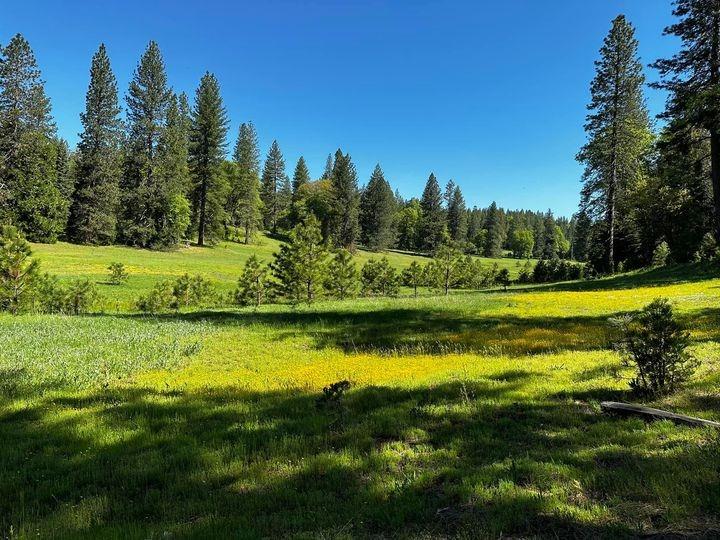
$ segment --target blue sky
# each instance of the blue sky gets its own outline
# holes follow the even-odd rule
[[[559,215],[571,215],[577,206],[581,169],[573,158],[584,141],[583,124],[594,60],[613,17],[623,12],[636,27],[644,64],[672,52],[678,43],[660,34],[672,19],[670,0],[511,0],[504,2],[374,1],[264,1],[260,2],[182,1],[34,1],[4,6],[0,22],[0,44],[19,31],[30,41],[46,80],[60,134],[73,144],[77,141],[91,56],[101,41],[106,44],[123,96],[138,59],[150,38],[159,42],[173,88],[191,95],[206,69],[217,74],[231,121],[230,144],[234,139],[240,122],[250,120],[257,125],[263,156],[274,138],[278,140],[291,173],[298,156],[304,155],[314,176],[321,174],[327,154],[340,147],[352,155],[363,185],[377,162],[381,164],[388,180],[406,196],[419,195],[431,170],[443,184],[451,178],[461,185],[469,205],[487,206],[493,199],[506,208],[552,209]],[[648,89],[648,103],[652,114],[662,111],[665,95]],[[649,81],[657,75],[647,68]]]

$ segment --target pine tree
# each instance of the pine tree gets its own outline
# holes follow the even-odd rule
[[[560,247],[558,243],[558,236],[556,230],[556,223],[552,213],[549,209],[543,223],[544,234],[543,247],[541,258],[544,259],[554,259],[558,258],[558,252]]]
[[[345,249],[340,249],[334,255],[328,266],[327,277],[325,284],[326,290],[334,297],[341,300],[348,298],[352,298],[357,295],[358,281],[358,270],[351,253]]]
[[[588,247],[592,223],[587,213],[580,211],[575,218],[576,224],[572,244],[572,258],[578,261],[587,261]]]
[[[121,127],[116,80],[111,68],[105,47],[102,43],[92,59],[89,86],[87,91],[85,112],[80,115],[83,128],[78,146],[76,173],[76,185],[70,212],[68,231],[70,239],[76,243],[89,244],[110,244],[115,240],[120,177],[122,173],[120,157]]]
[[[485,221],[485,228],[487,231],[487,236],[484,251],[486,257],[496,258],[502,256],[502,247],[504,239],[502,217],[501,212],[494,200],[488,209]]]
[[[272,287],[270,276],[270,270],[267,265],[263,265],[254,253],[246,262],[239,280],[234,296],[235,302],[243,306],[252,305],[257,307],[266,302],[271,295]]]
[[[369,249],[373,251],[385,250],[393,245],[395,238],[395,216],[396,200],[389,183],[385,180],[383,172],[378,163],[375,168],[367,185],[361,194],[359,223],[361,228],[361,242]]]
[[[292,189],[291,206],[288,218],[289,224],[292,228],[299,223],[303,214],[302,201],[304,187],[308,185],[311,181],[309,172],[304,157],[300,156],[295,168],[292,181]]]
[[[426,250],[432,252],[443,243],[447,235],[445,223],[445,215],[442,202],[442,196],[440,188],[435,175],[431,173],[425,186],[420,203],[422,214],[420,229],[420,237],[421,247]]]
[[[343,154],[339,148],[335,155],[334,165],[331,177],[332,209],[332,237],[336,246],[353,250],[359,233],[359,197],[357,175],[354,165],[349,154]]]
[[[327,157],[322,179],[330,180],[334,166],[334,159],[332,154],[329,154]]]
[[[125,144],[127,148],[123,178],[121,184],[121,210],[119,222],[119,232],[122,240],[128,244],[148,247],[159,243],[157,225],[166,209],[166,195],[161,188],[163,182],[158,178],[160,165],[160,148],[167,118],[167,110],[172,94],[168,87],[164,63],[157,43],[151,41],[141,58],[130,85],[126,98],[128,131]]]
[[[600,51],[600,60],[596,62],[596,74],[591,85],[591,101],[585,129],[588,135],[588,141],[578,154],[578,160],[585,165],[581,207],[592,216],[602,216],[607,226],[607,268],[612,273],[616,266],[615,248],[618,217],[617,210],[625,195],[642,173],[645,157],[651,142],[651,132],[643,95],[644,76],[637,52],[638,46],[632,25],[621,15],[615,19]]]
[[[286,213],[289,208],[290,200],[287,200],[286,195],[288,188],[288,178],[285,169],[285,161],[277,141],[273,141],[265,162],[262,177],[261,198],[264,205],[264,225],[266,229],[276,233],[281,222]]]
[[[443,195],[443,199],[446,210],[449,211],[455,191],[457,186],[451,178],[447,183]]]
[[[224,198],[227,193],[227,182],[221,171],[226,144],[227,126],[227,115],[222,103],[219,85],[214,75],[207,72],[202,78],[196,93],[195,103],[192,114],[192,125],[190,135],[190,160],[193,184],[193,214],[198,233],[198,245],[203,246],[207,240],[215,240],[222,236],[224,217]]]
[[[310,303],[316,299],[322,291],[322,285],[326,277],[327,263],[327,251],[323,242],[319,221],[313,215],[309,215],[289,233],[289,241],[281,245],[280,252],[276,254],[271,268],[278,283],[279,293],[293,301],[305,301]]]
[[[55,135],[55,127],[50,112],[50,102],[45,94],[44,85],[34,54],[29,44],[22,35],[16,34],[0,52],[0,221],[13,223],[32,241],[54,242],[66,224],[69,201],[64,198],[60,189],[64,179],[58,178],[58,157],[62,150]]]
[[[0,310],[7,310],[14,314],[18,313],[22,308],[28,304],[33,293],[33,288],[38,277],[38,261],[31,258],[32,253],[30,245],[15,227],[5,225],[0,228]]]
[[[447,244],[443,244],[437,249],[432,261],[427,266],[426,273],[429,283],[441,290],[443,290],[445,295],[449,295],[449,290],[457,285],[462,274],[461,270],[464,259],[461,251],[455,245]]]
[[[448,228],[450,239],[456,242],[464,242],[467,234],[467,214],[465,202],[461,190],[459,186],[454,186],[449,199],[447,215]]]
[[[401,274],[401,281],[404,286],[412,288],[414,296],[417,298],[418,294],[418,287],[423,285],[426,273],[424,269],[417,261],[413,261],[407,268],[405,268]]]
[[[231,188],[231,194],[228,198],[228,211],[230,219],[234,226],[243,228],[244,234],[244,243],[249,244],[253,235],[260,229],[262,222],[262,202],[260,198],[259,159],[259,152],[256,132],[252,123],[243,123],[240,127],[238,137],[233,156],[234,161],[237,165],[237,172],[234,184]]]
[[[673,58],[659,60],[652,65],[661,73],[662,81],[652,86],[670,91],[664,118],[679,120],[691,126],[709,131],[710,153],[710,174],[713,196],[714,232],[716,240],[720,242],[720,104],[717,97],[720,92],[720,2],[716,0],[675,0],[674,16],[679,17],[679,21],[665,29],[665,34],[675,36],[682,41],[681,49]]]

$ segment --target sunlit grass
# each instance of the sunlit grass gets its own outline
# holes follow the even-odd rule
[[[0,439],[13,442],[0,448],[0,536],[167,537],[276,537],[457,536],[471,537],[528,536],[616,538],[656,532],[720,530],[720,435],[710,430],[608,417],[598,410],[601,399],[631,400],[627,382],[631,373],[610,346],[614,334],[607,318],[641,307],[657,296],[669,296],[694,337],[692,348],[703,364],[685,389],[652,404],[720,421],[720,281],[711,275],[677,272],[658,275],[651,273],[596,282],[435,297],[320,302],[310,306],[214,310],[149,317],[131,313],[77,317],[43,316],[0,317]],[[325,384],[346,379],[354,384],[338,407],[318,407],[315,402]]]

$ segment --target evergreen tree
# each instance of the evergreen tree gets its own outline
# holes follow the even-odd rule
[[[332,238],[337,246],[352,250],[358,237],[359,229],[359,197],[357,175],[349,154],[343,154],[339,148],[335,155],[334,165],[330,181],[332,190]]]
[[[288,178],[285,169],[285,161],[277,141],[273,141],[265,162],[262,177],[261,198],[264,205],[264,227],[276,234],[279,225],[285,214],[291,201],[286,198],[286,194],[288,190]]]
[[[592,223],[592,222],[586,212],[580,211],[576,216],[576,224],[572,244],[572,258],[578,261],[586,261],[588,253],[588,246]]]
[[[292,181],[292,191],[291,206],[289,216],[289,224],[293,227],[299,223],[304,210],[302,202],[305,186],[309,185],[311,181],[309,172],[304,157],[300,156],[295,168]]]
[[[461,190],[459,186],[454,186],[449,199],[447,215],[448,230],[451,240],[455,242],[461,242],[465,241],[467,233],[467,214],[465,202]]]
[[[158,177],[160,165],[160,149],[167,116],[167,110],[171,97],[171,92],[168,88],[164,62],[157,43],[151,41],[141,58],[132,80],[126,97],[128,130],[125,143],[126,149],[124,170],[121,186],[121,211],[119,217],[119,233],[122,240],[128,244],[148,247],[158,243],[156,224],[167,209],[165,205],[166,198],[160,187],[162,183]]]
[[[328,266],[327,277],[325,284],[326,290],[333,296],[341,300],[355,297],[357,293],[358,283],[358,270],[350,252],[345,249],[340,249],[334,255]]]
[[[267,265],[263,265],[254,253],[246,262],[239,280],[234,296],[235,302],[243,306],[254,305],[257,307],[266,302],[271,295],[272,288],[270,278],[270,270]]]
[[[460,279],[462,276],[462,266],[464,259],[461,251],[455,245],[449,244],[443,244],[437,250],[432,260],[428,265],[426,269],[426,273],[428,281],[432,286],[444,291],[445,296],[449,294],[449,290],[459,284]]]
[[[254,234],[258,231],[262,224],[262,202],[260,196],[259,161],[259,152],[256,132],[252,123],[243,123],[240,127],[238,137],[233,156],[237,169],[228,199],[228,214],[233,226],[242,228],[244,232],[244,243],[249,244]]]
[[[329,180],[331,179],[334,166],[334,162],[333,155],[329,154],[327,157],[322,179]]]
[[[38,274],[38,261],[31,258],[32,253],[30,245],[15,227],[5,225],[0,228],[0,309],[9,311],[14,314],[18,313],[30,301]]]
[[[227,117],[222,102],[219,85],[215,76],[208,72],[202,78],[196,93],[195,103],[192,114],[192,125],[190,135],[190,160],[193,184],[193,213],[198,232],[198,245],[203,246],[207,239],[214,240],[221,236],[224,219],[224,198],[227,192],[227,181],[221,170],[226,143],[227,127]]]
[[[186,196],[191,190],[189,166],[189,140],[190,134],[178,98],[172,94],[166,112],[165,126],[159,143],[157,177],[155,183],[156,211],[154,217],[154,235],[152,246],[161,247],[177,245],[187,234],[190,224],[190,204]]]
[[[317,298],[322,291],[322,285],[326,276],[327,264],[327,251],[323,242],[319,221],[313,215],[309,215],[289,233],[289,241],[281,245],[280,252],[276,254],[271,268],[278,283],[279,293],[293,301],[299,301],[304,300],[310,303]]]
[[[445,214],[443,208],[441,191],[435,175],[431,173],[425,186],[420,203],[422,214],[420,228],[420,240],[422,249],[429,251],[434,251],[445,239],[447,235],[445,224]]]
[[[0,53],[0,221],[14,223],[30,240],[54,242],[65,226],[69,201],[64,198],[60,189],[65,180],[58,177],[58,157],[62,150],[55,136],[55,126],[50,114],[50,102],[45,94],[44,85],[35,57],[28,42],[18,33]]]
[[[485,221],[485,228],[487,231],[487,236],[483,254],[487,257],[496,258],[502,256],[502,247],[504,239],[502,218],[500,210],[494,201],[488,209]]]
[[[382,170],[378,164],[375,168],[367,185],[361,194],[360,205],[360,212],[361,242],[369,249],[373,251],[385,250],[393,245],[395,238],[395,197],[389,184],[385,179]]]
[[[578,154],[578,160],[585,165],[581,207],[592,216],[601,216],[606,223],[607,237],[606,243],[607,267],[610,272],[614,271],[616,263],[615,250],[618,217],[617,211],[628,191],[642,174],[645,159],[651,140],[649,120],[643,97],[644,74],[637,53],[638,45],[632,25],[621,15],[616,18],[600,52],[600,60],[596,62],[596,74],[591,85],[591,100],[585,129],[588,135],[588,141]]]
[[[552,212],[548,209],[543,225],[544,225],[543,240],[543,249],[541,257],[543,259],[553,259],[558,258],[559,245],[558,240],[558,236],[556,230],[556,224]]]
[[[452,179],[447,182],[443,196],[443,200],[445,205],[446,210],[449,212],[455,192],[456,187],[458,187]]]
[[[710,156],[710,175],[713,197],[714,231],[716,240],[720,242],[720,104],[717,97],[720,92],[720,3],[716,0],[675,0],[674,16],[679,17],[679,21],[665,29],[665,34],[675,36],[682,41],[681,49],[673,58],[659,60],[653,65],[661,74],[663,80],[653,86],[670,91],[664,117],[678,120],[685,124],[706,130],[709,134]]]
[[[117,93],[117,85],[105,47],[102,43],[93,57],[90,72],[90,81],[86,97],[85,112],[80,115],[83,128],[78,146],[75,177],[76,182],[70,214],[68,233],[69,238],[76,243],[91,244],[110,244],[115,240],[116,230],[119,181],[122,173],[119,150],[121,141],[121,123],[119,118],[120,110]]]
[[[395,268],[390,263],[386,257],[382,257],[380,260],[370,259],[363,265],[361,272],[362,293],[365,295],[390,296],[397,296],[399,289],[400,279]]]
[[[416,261],[413,261],[408,267],[404,269],[401,275],[401,281],[404,286],[412,288],[414,296],[417,298],[418,294],[418,287],[424,284],[425,274],[424,268]]]

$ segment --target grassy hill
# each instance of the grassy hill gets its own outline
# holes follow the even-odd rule
[[[55,244],[33,244],[34,255],[41,261],[43,270],[57,275],[61,278],[86,277],[96,282],[104,295],[126,307],[160,280],[179,276],[185,273],[201,274],[215,282],[220,289],[229,291],[234,288],[245,261],[253,254],[268,262],[279,249],[280,241],[264,236],[254,245],[223,242],[216,246],[202,248],[193,246],[172,251],[155,251],[119,246],[82,246],[60,242]],[[410,265],[415,260],[424,263],[429,260],[425,257],[395,252],[375,253],[359,250],[355,258],[360,266],[370,258],[387,257],[394,266],[400,270]],[[108,272],[107,267],[113,262],[123,262],[131,276],[128,283],[122,286],[111,286],[106,283]],[[482,258],[483,263],[489,265],[496,263],[502,268],[507,267],[513,276],[519,272],[518,260],[505,258],[493,259]]]
[[[17,535],[110,538],[186,537],[328,537],[409,536],[630,538],[640,535],[720,531],[720,437],[712,430],[607,417],[598,410],[600,399],[635,400],[628,390],[629,372],[609,345],[614,334],[607,318],[641,307],[657,296],[670,297],[692,334],[692,350],[703,363],[686,388],[651,405],[720,421],[720,279],[691,266],[581,283],[432,298],[366,299],[309,306],[207,311],[151,317],[124,314],[71,317],[42,315],[0,316],[0,439],[12,443],[0,445],[0,531]],[[143,270],[147,280],[184,270],[173,266],[192,258],[197,268],[230,278],[245,249],[235,246],[158,255],[168,267],[152,261],[156,254],[118,248],[101,248],[103,261],[87,260],[91,250],[60,245],[39,247],[49,269],[101,274],[107,261],[118,259]],[[337,403],[319,403],[324,385],[347,379],[353,386]],[[224,267],[212,262],[215,253],[226,253]],[[64,252],[62,260],[50,260],[51,249]]]

